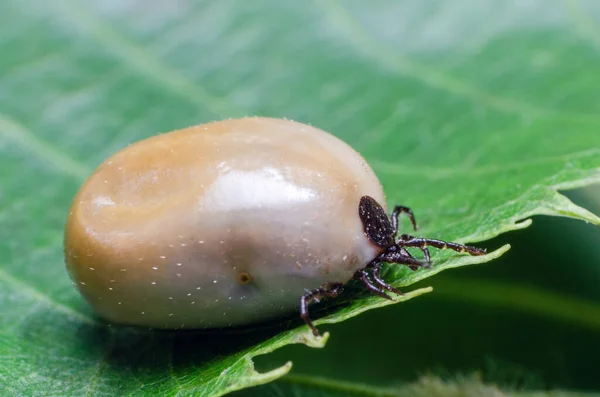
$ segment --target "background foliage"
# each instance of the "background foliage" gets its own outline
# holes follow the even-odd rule
[[[273,380],[290,370],[289,359],[294,362],[293,376],[239,395],[310,395],[328,388],[318,379],[359,382],[371,386],[353,388],[354,393],[372,395],[428,372],[445,378],[478,370],[482,379],[509,388],[600,389],[596,368],[600,349],[600,283],[598,218],[556,193],[556,189],[581,187],[600,180],[599,21],[600,4],[593,1],[375,1],[368,4],[358,1],[161,1],[7,0],[0,3],[0,307],[0,395],[113,395],[117,394],[214,395]],[[290,118],[316,125],[346,140],[369,160],[383,183],[390,202],[412,206],[426,236],[477,242],[530,225],[529,217],[539,214],[567,216],[590,221],[536,217],[533,226],[483,243],[493,250],[511,244],[514,248],[492,264],[458,269],[419,283],[418,287],[434,286],[435,291],[408,303],[371,311],[341,325],[322,327],[332,333],[326,350],[292,346],[258,358],[258,373],[252,369],[251,357],[294,343],[323,346],[302,328],[273,327],[234,335],[150,332],[108,326],[98,321],[72,287],[62,264],[62,229],[70,201],[84,178],[109,154],[143,137],[216,119],[256,114]],[[471,258],[453,258],[436,256],[436,270],[414,273],[394,267],[386,275],[398,285],[410,285],[443,269],[476,262]],[[376,298],[362,298],[329,310],[325,322],[337,322],[371,308],[387,305]],[[599,190],[587,189],[573,197],[582,206],[600,214]]]

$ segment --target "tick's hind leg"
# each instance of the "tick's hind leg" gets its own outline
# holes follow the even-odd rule
[[[320,334],[311,321],[308,310],[308,306],[313,302],[319,302],[323,298],[330,298],[337,297],[341,292],[343,288],[343,283],[325,283],[316,289],[308,292],[301,297],[300,304],[300,316],[311,329],[314,336],[320,336]]]
[[[404,295],[403,292],[393,287],[388,284],[381,278],[380,273],[382,264],[381,262],[377,262],[372,265],[372,273],[373,279],[378,286],[386,290],[396,294],[399,295]]]
[[[485,255],[487,250],[476,247],[433,239],[423,238],[419,238],[404,234],[399,237],[401,238],[397,241],[397,245],[401,247],[413,247],[421,249],[424,253],[428,246],[431,246],[440,249],[451,249],[457,252],[461,253],[465,252],[474,256]]]

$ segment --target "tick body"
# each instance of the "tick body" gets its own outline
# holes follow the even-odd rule
[[[362,157],[341,140],[321,130],[292,121],[266,118],[246,118],[211,123],[155,136],[129,146],[106,160],[85,183],[74,200],[67,222],[65,240],[66,265],[77,287],[98,313],[111,322],[165,328],[206,328],[253,323],[298,309],[301,296],[327,282],[346,282],[381,250],[366,237],[357,209],[361,197],[366,194],[384,203],[384,195],[378,179]]]
[[[374,172],[360,155],[339,139],[319,129],[287,120],[256,117],[215,122],[159,135],[131,145],[106,160],[84,184],[74,199],[67,221],[65,235],[65,254],[67,268],[76,286],[99,315],[111,322],[157,328],[215,328],[255,323],[299,309],[302,317],[318,336],[308,314],[308,304],[321,298],[337,296],[346,282],[353,278],[361,280],[369,290],[385,298],[400,292],[384,283],[379,274],[381,262],[405,264],[414,268],[423,265],[408,253],[407,248],[421,248],[429,259],[428,246],[445,247],[478,255],[485,251],[471,247],[397,234],[397,215],[407,213],[416,227],[412,213],[407,207],[396,207],[391,219],[386,215],[384,192]]]

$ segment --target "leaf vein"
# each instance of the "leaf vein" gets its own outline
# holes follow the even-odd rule
[[[13,120],[7,114],[0,114],[0,133],[11,141],[17,144],[24,149],[39,156],[49,162],[60,171],[67,175],[80,179],[84,179],[90,172],[87,166],[63,153],[50,143],[45,141],[28,131],[24,126]]]
[[[179,72],[161,61],[155,56],[135,43],[130,41],[117,31],[101,22],[97,17],[87,10],[80,7],[78,2],[67,0],[53,0],[61,12],[61,16],[67,17],[75,25],[80,29],[86,32],[95,40],[104,45],[106,49],[135,71],[140,72],[149,77],[155,84],[159,83],[165,88],[172,92],[220,117],[234,117],[246,114],[244,110],[238,108],[227,100],[210,93],[203,87],[188,79]]]
[[[12,286],[19,292],[27,295],[38,301],[42,302],[67,315],[78,319],[84,322],[84,323],[96,326],[100,324],[96,320],[54,300],[49,296],[34,288],[14,277],[4,270],[5,269],[0,268],[0,279],[7,283],[8,285]]]
[[[502,172],[510,172],[530,167],[545,165],[549,163],[578,159],[600,155],[600,148],[594,148],[581,151],[553,156],[541,157],[536,159],[500,164],[494,164],[478,167],[474,167],[470,168],[461,166],[453,167],[404,166],[399,164],[378,160],[372,162],[374,168],[379,171],[390,173],[398,174],[417,175],[427,177],[432,180],[440,179],[460,175],[471,175],[478,176]]]
[[[564,112],[559,109],[545,109],[529,103],[510,98],[505,98],[492,94],[425,64],[417,62],[397,52],[395,48],[386,45],[374,37],[336,0],[314,1],[313,3],[322,10],[325,17],[344,30],[351,43],[360,51],[367,56],[376,59],[378,63],[399,74],[417,79],[426,85],[458,96],[467,98],[476,104],[481,103],[491,109],[526,116],[541,116],[574,120],[600,122],[599,118],[593,114]]]

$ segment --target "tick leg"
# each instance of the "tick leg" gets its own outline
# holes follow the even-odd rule
[[[384,290],[377,285],[374,284],[370,279],[367,272],[366,268],[358,270],[355,274],[355,278],[359,279],[369,291],[385,299],[392,300],[394,299],[387,294],[386,294]]]
[[[415,218],[412,210],[408,207],[396,205],[393,210],[391,218],[394,231],[398,233],[398,221],[399,215],[403,213],[407,215],[415,231],[417,230],[417,226]]]
[[[320,299],[337,297],[341,292],[343,287],[343,283],[325,283],[316,289],[308,292],[301,297],[300,304],[300,316],[311,329],[314,336],[321,336],[320,334],[312,322],[309,315],[308,306],[313,302],[319,302]]]
[[[380,273],[382,264],[381,262],[377,262],[372,265],[372,275],[373,279],[378,286],[386,290],[396,294],[399,295],[405,295],[401,291],[393,287],[388,284],[381,278]]]
[[[416,247],[419,248],[423,253],[425,258],[425,262],[429,265],[431,262],[430,254],[429,249],[425,246],[423,247]],[[408,240],[415,239],[415,237],[408,235],[404,234],[400,236],[400,240],[403,241]],[[406,254],[411,255],[405,250],[404,250]]]
[[[431,261],[429,249],[426,247],[424,247],[421,249],[423,253],[425,258],[425,262],[429,265],[431,264]]]
[[[414,271],[418,269],[419,267],[423,267],[427,268],[430,267],[430,258],[429,251],[426,247],[423,251],[425,256],[425,263],[420,262],[414,258],[414,256],[408,252],[405,248],[401,247],[399,247],[399,253],[416,261],[420,263],[418,265],[412,264],[407,264],[407,265],[410,269]]]
[[[461,253],[465,252],[471,255],[477,256],[487,254],[486,250],[477,247],[465,245],[433,239],[423,238],[418,238],[407,235],[402,235],[397,245],[404,247],[417,247],[415,248],[425,249],[430,246],[440,249],[451,249],[457,252]]]
[[[377,261],[382,262],[394,263],[399,264],[403,264],[409,266],[412,270],[416,270],[420,267],[430,267],[429,263],[423,262],[416,259],[402,247],[400,246],[400,250],[396,251],[386,252],[377,257]],[[402,244],[400,242],[398,245]]]

